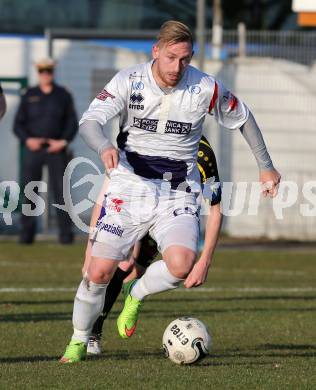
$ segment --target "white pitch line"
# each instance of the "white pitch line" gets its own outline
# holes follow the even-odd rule
[[[254,274],[264,274],[268,275],[287,276],[305,276],[307,272],[301,271],[290,270],[284,269],[258,269],[256,268],[243,270],[239,269],[232,269],[218,268],[215,268],[211,269],[211,273],[218,272],[223,272],[223,273],[227,272],[231,273]]]
[[[27,262],[13,261],[9,260],[11,261],[0,261],[0,267],[21,267],[28,268],[32,267],[49,268],[65,268],[65,265],[62,263],[57,264],[53,263],[37,262]],[[67,264],[67,267],[80,269],[80,264]]]
[[[233,273],[262,274],[282,276],[305,276],[307,272],[301,271],[292,270],[284,269],[260,269],[254,268],[245,270],[237,269],[228,269],[222,268],[216,267],[218,268],[212,268],[211,271],[213,273]],[[22,267],[27,268],[31,267],[48,268],[65,268],[64,264],[57,264],[41,262],[27,262],[13,261],[0,261],[0,267]],[[79,264],[69,264],[66,266],[76,269],[81,269]]]
[[[276,293],[278,292],[283,293],[306,292],[316,292],[316,288],[312,287],[302,287],[304,288],[298,287],[283,288],[273,287],[269,288],[261,287],[246,287],[242,288],[234,287],[228,288],[216,287],[212,288],[204,287],[199,287],[197,288],[186,289],[184,288],[180,288],[173,291],[182,292],[237,292],[243,293],[254,292],[271,292]]]
[[[69,292],[76,291],[76,288],[64,288],[60,287],[42,288],[21,288],[10,287],[6,288],[0,288],[0,293],[10,293],[29,292],[41,293],[52,292]]]
[[[246,293],[260,293],[264,292],[277,293],[295,293],[316,292],[316,288],[312,287],[292,287],[288,288],[268,287],[228,287],[230,288],[222,287],[200,287],[196,288],[190,288],[192,289],[181,288],[172,290],[179,293],[181,292],[192,293],[219,292]],[[73,292],[78,289],[73,287],[67,288],[60,287],[38,288],[22,288],[8,287],[6,288],[0,288],[0,293],[16,293],[25,292],[32,293],[61,292]]]

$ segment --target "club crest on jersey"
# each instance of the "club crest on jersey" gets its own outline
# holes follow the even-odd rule
[[[144,98],[141,93],[137,93],[133,92],[130,96],[130,101],[129,108],[131,109],[140,110],[144,110],[144,105],[140,104],[144,101]]]
[[[104,89],[95,97],[98,99],[104,101],[108,98],[115,99],[115,96],[110,93]]]
[[[199,94],[201,91],[201,87],[198,85],[188,85],[187,87],[190,94]]]
[[[144,88],[144,83],[141,81],[133,81],[132,84],[132,89],[135,90],[143,90]]]

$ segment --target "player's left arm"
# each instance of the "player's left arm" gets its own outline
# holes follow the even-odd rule
[[[263,194],[266,198],[266,196],[275,197],[277,193],[278,186],[281,179],[281,175],[274,167],[271,159],[265,144],[262,134],[258,126],[252,113],[249,111],[248,117],[245,123],[240,127],[240,131],[250,147],[255,158],[259,169],[259,180],[263,187]]]
[[[208,273],[210,267],[212,262],[213,256],[217,243],[220,231],[222,219],[222,216],[220,208],[220,203],[210,206],[205,229],[205,241],[203,249],[199,259],[198,260],[184,282],[184,286],[187,288],[196,287],[202,284],[206,281]]]
[[[276,196],[278,187],[281,177],[279,173],[274,167],[263,138],[261,131],[248,107],[239,99],[230,92],[223,84],[218,81],[214,81],[214,90],[209,109],[209,113],[213,113],[218,123],[227,128],[232,129],[240,129],[243,136],[247,142],[257,162],[259,170],[259,179],[263,187],[263,195],[266,196],[268,195],[272,197]]]

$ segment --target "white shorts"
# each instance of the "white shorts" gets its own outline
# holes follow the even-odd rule
[[[119,167],[112,172],[111,179],[103,204],[99,219],[92,237],[93,242],[92,255],[96,257],[119,260],[125,260],[134,244],[144,236],[148,231],[157,243],[160,252],[164,252],[171,244],[186,247],[197,253],[199,234],[199,206],[196,194],[177,190],[170,190],[169,183],[161,180],[149,180],[139,177],[123,167]]]

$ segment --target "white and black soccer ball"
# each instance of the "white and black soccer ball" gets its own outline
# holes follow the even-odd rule
[[[202,321],[195,318],[185,317],[180,317],[170,323],[164,332],[162,341],[165,354],[165,356],[175,363],[180,364],[189,364],[193,363],[209,354],[211,345],[211,337],[207,328]]]

